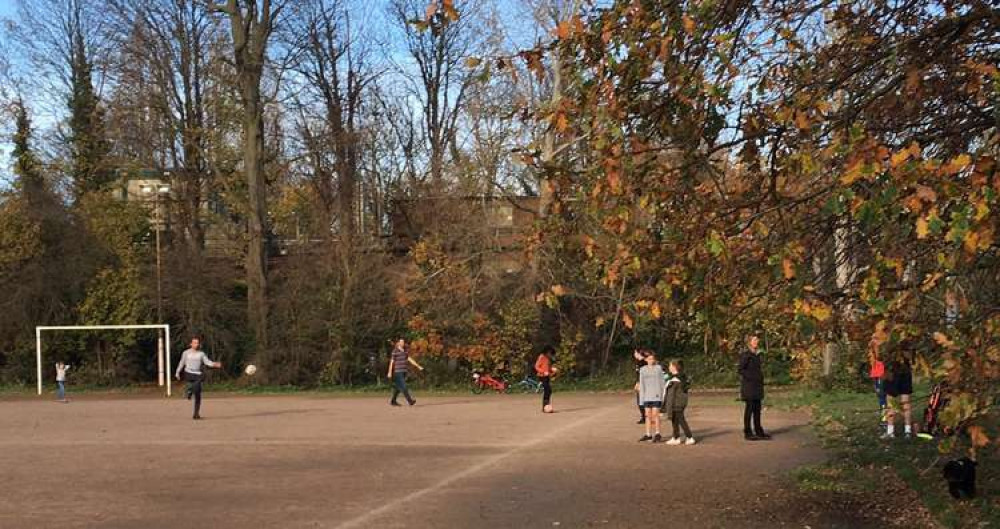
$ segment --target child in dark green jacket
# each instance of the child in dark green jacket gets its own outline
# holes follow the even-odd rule
[[[696,442],[692,435],[691,431],[684,415],[688,402],[689,381],[683,371],[683,364],[681,360],[674,360],[669,363],[669,376],[666,386],[663,407],[664,411],[670,418],[673,430],[673,437],[665,444],[672,445],[681,445],[680,431],[682,428],[686,439],[682,444],[692,445]]]

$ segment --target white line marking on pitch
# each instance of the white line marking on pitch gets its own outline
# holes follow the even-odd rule
[[[479,472],[517,453],[546,442],[562,434],[566,431],[585,424],[616,410],[612,407],[586,418],[574,422],[552,431],[547,434],[517,446],[507,451],[488,458],[477,464],[453,474],[431,485],[384,504],[379,507],[357,517],[335,525],[334,529],[346,529],[365,526],[377,518],[404,504],[427,495],[431,494],[471,475]]]

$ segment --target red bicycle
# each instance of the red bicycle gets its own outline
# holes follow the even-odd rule
[[[488,374],[482,373],[478,371],[474,371],[472,375],[472,393],[479,394],[488,389],[496,391],[498,393],[506,393],[509,387],[508,383],[501,378],[494,377]]]

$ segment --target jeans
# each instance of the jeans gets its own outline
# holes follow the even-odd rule
[[[200,411],[202,399],[202,387],[204,378],[203,374],[197,374],[189,373],[185,371],[184,375],[187,382],[186,394],[190,399],[193,395],[194,401],[194,417],[200,417]]]
[[[65,382],[63,381],[57,381],[57,396],[58,400],[65,400]]]
[[[409,404],[413,404],[415,401],[408,391],[405,380],[406,372],[395,372],[393,375],[393,386],[394,386],[391,403],[396,405],[399,394],[402,393]]]
[[[670,416],[673,432],[673,438],[679,438],[680,431],[682,428],[686,438],[692,438],[692,434],[688,424],[684,415],[684,410],[673,410]]]
[[[762,401],[759,399],[745,400],[744,425],[744,433],[747,435],[751,435],[755,433],[759,435],[764,433],[764,430],[761,424],[761,419]],[[751,430],[751,420],[753,424],[753,430]]]
[[[547,376],[542,376],[544,377],[539,377],[539,381],[541,382],[543,390],[542,406],[544,407],[550,404],[552,392],[551,383],[551,377]]]
[[[880,378],[874,378],[874,387],[877,394],[880,409],[884,409],[887,405],[887,397],[884,386],[884,381]]]

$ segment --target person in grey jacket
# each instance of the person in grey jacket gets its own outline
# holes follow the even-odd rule
[[[656,361],[655,355],[651,352],[645,356],[646,365],[639,370],[639,379],[636,385],[636,389],[646,414],[645,433],[638,441],[642,442],[651,441],[655,443],[663,442],[660,430],[660,413],[665,385],[665,378],[663,369]],[[656,433],[651,435],[651,431]]]
[[[191,339],[190,348],[184,351],[177,367],[176,376],[177,380],[183,380],[188,383],[184,393],[187,399],[194,397],[194,409],[193,420],[201,419],[200,413],[202,393],[202,384],[204,379],[203,366],[221,368],[223,363],[210,360],[204,352],[200,350],[200,340],[197,336]],[[180,377],[184,373],[184,378]]]

